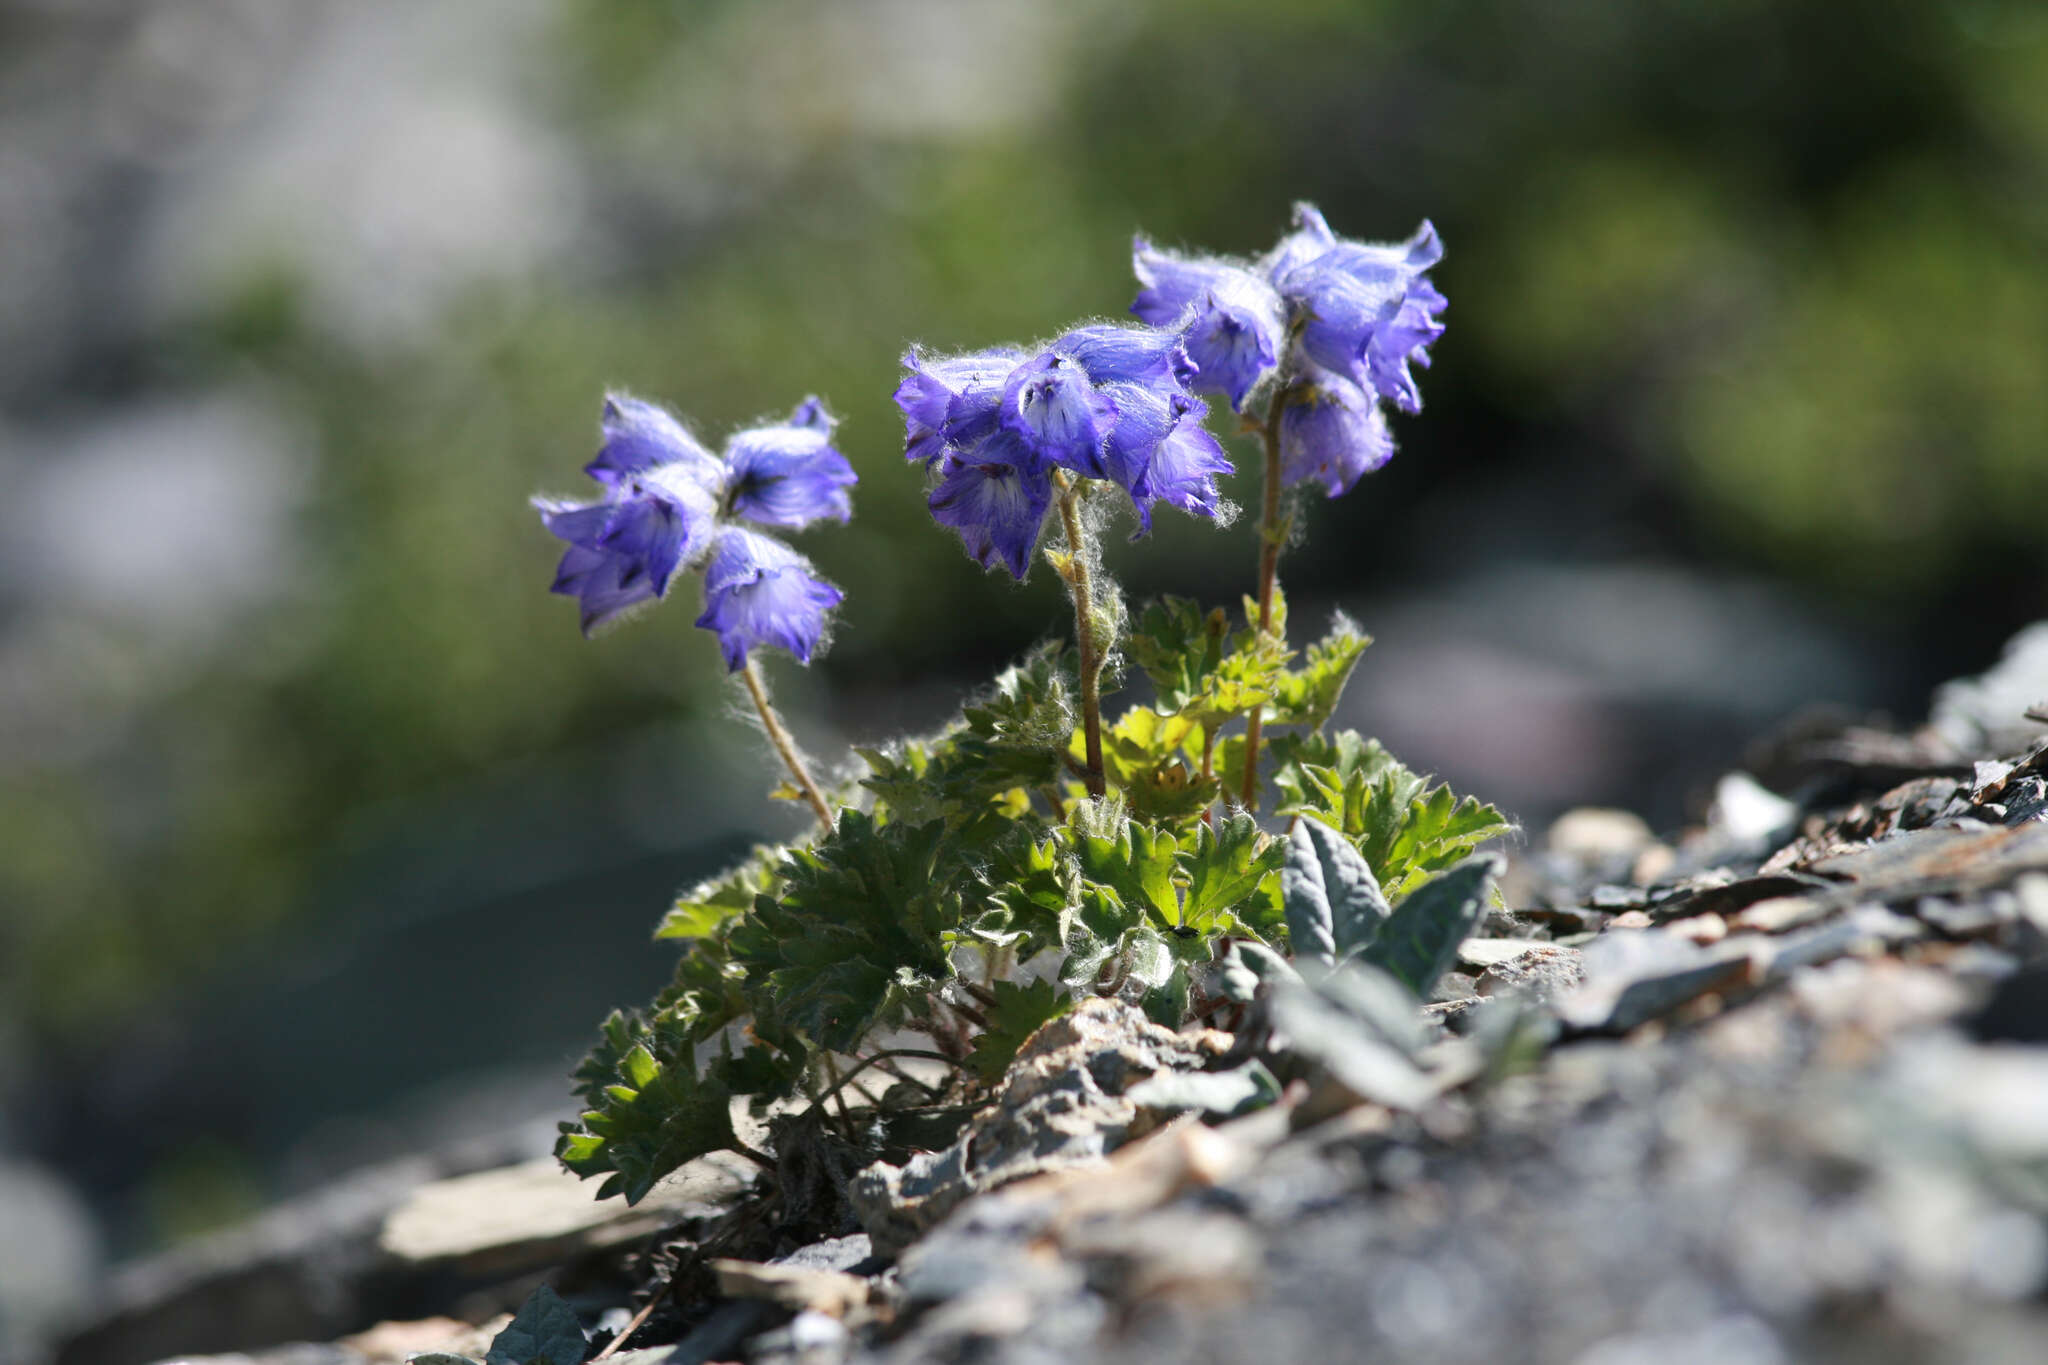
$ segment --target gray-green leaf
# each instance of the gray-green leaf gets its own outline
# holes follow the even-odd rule
[[[1327,963],[1359,953],[1374,942],[1390,913],[1387,901],[1369,866],[1341,832],[1308,814],[1298,816],[1289,836],[1287,855],[1281,871],[1285,910],[1293,949],[1298,958],[1312,958]]]
[[[1452,962],[1459,944],[1470,935],[1486,909],[1489,879],[1498,875],[1503,863],[1497,854],[1477,855],[1417,887],[1385,921],[1369,947],[1360,955],[1361,960],[1385,969],[1419,998],[1426,999],[1438,979]]]
[[[1264,1064],[1255,1059],[1234,1069],[1211,1072],[1160,1072],[1130,1088],[1125,1096],[1135,1104],[1161,1110],[1197,1110],[1229,1118],[1273,1103],[1282,1091],[1277,1080]]]
[[[1273,994],[1273,1017],[1276,1028],[1284,1035],[1288,1051],[1317,1064],[1360,1097],[1403,1111],[1419,1109],[1434,1097],[1438,1088],[1395,1041],[1390,1040],[1375,1020],[1361,1017],[1316,987],[1306,984],[1282,983]],[[1364,970],[1354,963],[1339,970],[1341,975]],[[1415,1007],[1413,1000],[1406,1002],[1411,1013]]]

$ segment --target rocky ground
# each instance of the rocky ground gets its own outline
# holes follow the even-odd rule
[[[955,1142],[891,1165],[854,1169],[824,1123],[787,1129],[776,1189],[738,1161],[695,1162],[634,1211],[600,1203],[545,1161],[419,1184],[418,1171],[378,1173],[211,1246],[133,1270],[113,1288],[109,1315],[64,1345],[61,1365],[117,1365],[233,1347],[280,1365],[366,1365],[428,1351],[507,1363],[599,1353],[630,1362],[1423,1360],[1746,1365],[1798,1361],[2036,1362],[2048,1358],[2048,717],[2027,709],[2048,693],[2048,636],[2036,635],[1987,678],[1945,690],[1929,725],[1911,733],[1813,726],[1761,747],[1720,786],[1708,820],[1666,842],[1624,812],[1574,811],[1516,855],[1503,881],[1504,899],[1422,1014],[1338,991],[1262,997],[1230,1033],[1171,1034],[1105,1001],[1049,1025]],[[1261,1108],[1229,1078],[1250,1055],[1270,1060],[1285,1089]]]

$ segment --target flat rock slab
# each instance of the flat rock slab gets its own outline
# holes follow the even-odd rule
[[[327,1339],[379,1320],[417,1318],[464,1291],[489,1288],[585,1254],[618,1246],[695,1215],[712,1216],[744,1198],[753,1177],[749,1166],[727,1153],[692,1162],[655,1187],[641,1204],[630,1209],[622,1199],[593,1200],[594,1186],[565,1173],[550,1157],[442,1179],[425,1158],[362,1172],[306,1201],[274,1209],[252,1224],[133,1266],[120,1273],[109,1291],[112,1312],[63,1346],[56,1365],[125,1365],[172,1356]],[[345,1359],[348,1347],[279,1346],[250,1359],[318,1365],[317,1351]]]
[[[1470,967],[1483,970],[1514,959],[1544,945],[1542,941],[1529,939],[1476,937],[1466,939],[1458,946],[1457,955],[1460,962]]]
[[[728,1153],[718,1153],[692,1162],[663,1180],[636,1206],[628,1207],[623,1198],[592,1199],[593,1186],[546,1158],[420,1186],[384,1220],[377,1244],[385,1254],[405,1264],[452,1262],[472,1274],[549,1264],[579,1250],[594,1250],[635,1240],[693,1213],[708,1217],[733,1204],[751,1185],[753,1173],[744,1161]]]

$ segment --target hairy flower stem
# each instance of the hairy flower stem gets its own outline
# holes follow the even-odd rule
[[[1088,548],[1078,509],[1083,486],[1056,469],[1053,476],[1059,495],[1059,505],[1069,553],[1061,574],[1069,584],[1075,608],[1080,664],[1080,681],[1086,761],[1083,779],[1091,796],[1100,797],[1105,793],[1104,766],[1102,754],[1099,687],[1102,657],[1095,635],[1093,590],[1088,562]]]
[[[827,833],[834,827],[831,809],[803,761],[790,736],[768,698],[753,660],[747,657],[740,671],[762,722],[766,734]]]
[[[1293,392],[1288,386],[1276,389],[1269,401],[1262,429],[1264,472],[1263,504],[1259,535],[1260,545],[1258,588],[1258,629],[1262,635],[1271,632],[1278,563],[1285,536],[1280,514],[1281,497],[1280,422]],[[1257,764],[1262,736],[1263,707],[1254,707],[1248,715],[1240,805],[1249,810],[1255,808],[1257,792]]]

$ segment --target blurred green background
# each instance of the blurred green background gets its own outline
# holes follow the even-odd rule
[[[1445,236],[1449,328],[1394,463],[1341,504],[1321,505],[1284,574],[1301,610],[1346,606],[1382,638],[1359,675],[1357,716],[1419,762],[1539,819],[1574,801],[1633,802],[1670,821],[1737,743],[1808,700],[1915,711],[1930,682],[1987,664],[2008,632],[2048,607],[2048,9],[2028,0],[1314,0],[1000,3],[995,0],[159,0],[15,0],[0,7],[0,1086],[0,1150],[62,1173],[125,1251],[162,1243],[349,1165],[543,1100],[604,1008],[648,993],[665,955],[636,948],[673,886],[797,818],[759,799],[770,780],[685,602],[585,644],[526,495],[579,492],[607,384],[672,404],[709,437],[820,392],[862,477],[854,522],[800,542],[850,596],[833,650],[816,669],[771,668],[810,747],[836,763],[847,741],[935,723],[973,680],[1060,621],[1057,584],[983,577],[927,518],[889,398],[906,341],[953,349],[1042,336],[1129,303],[1128,237],[1255,253],[1306,197],[1345,234],[1388,240],[1430,216]],[[1232,600],[1250,584],[1251,541],[1167,516],[1152,540],[1111,553],[1126,589]],[[394,1110],[462,1072],[499,1068],[514,1099]]]

